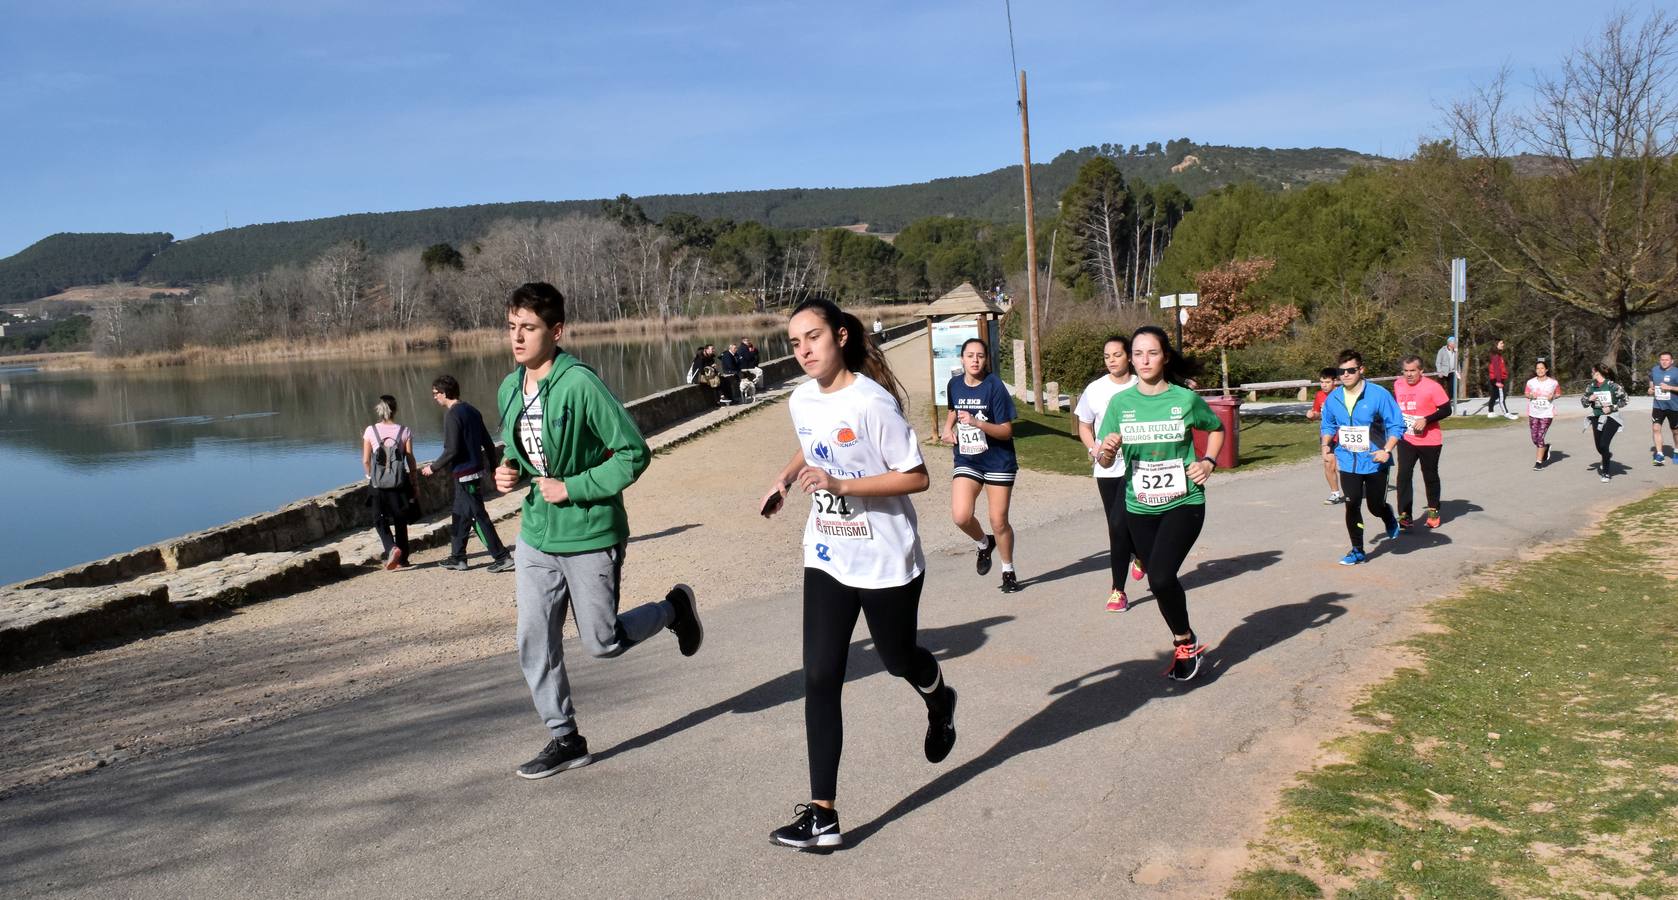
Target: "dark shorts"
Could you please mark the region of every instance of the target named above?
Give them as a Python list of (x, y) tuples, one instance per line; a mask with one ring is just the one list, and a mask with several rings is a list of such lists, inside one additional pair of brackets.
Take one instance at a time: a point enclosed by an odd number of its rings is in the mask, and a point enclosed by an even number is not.
[(1664, 423), (1673, 428), (1678, 430), (1678, 410), (1655, 408), (1652, 414), (1652, 420), (1656, 425)]
[(998, 485), (1011, 487), (1014, 483), (1017, 472), (1013, 471), (1008, 472), (986, 471), (963, 465), (959, 465), (954, 469), (953, 478), (967, 478), (986, 485)]

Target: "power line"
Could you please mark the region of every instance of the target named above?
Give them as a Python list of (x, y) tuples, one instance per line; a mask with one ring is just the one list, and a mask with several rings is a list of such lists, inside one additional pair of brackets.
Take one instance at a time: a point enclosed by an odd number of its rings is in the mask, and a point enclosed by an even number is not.
[(1019, 74), (1012, 23), (1011, 10), (1011, 0), (1005, 0), (1005, 10), (1007, 19), (1010, 54), (1012, 69), (1011, 93), (1015, 96), (1017, 115), (1021, 110), (1021, 105), (1018, 96)]

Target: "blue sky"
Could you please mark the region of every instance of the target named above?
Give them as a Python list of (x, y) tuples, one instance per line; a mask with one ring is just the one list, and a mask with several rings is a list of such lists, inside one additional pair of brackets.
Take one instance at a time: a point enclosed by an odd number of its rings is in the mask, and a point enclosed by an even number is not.
[[(0, 257), (57, 231), (169, 231), (181, 238), (231, 225), (483, 202), (759, 188), (879, 185), (982, 172), (1020, 161), (1003, 0), (584, 4), (568, 2), (252, 0), (0, 0)], [(1612, 7), (1592, 0), (1412, 0), (1402, 3), (1205, 0), (1192, 4), (1015, 0), (1013, 14), (1018, 60), (1030, 79), (1034, 158), (1082, 145), (1190, 138), (1199, 142), (1262, 146), (1338, 146), (1402, 157), (1438, 126), (1438, 107), (1509, 64), (1523, 83), (1597, 30)]]

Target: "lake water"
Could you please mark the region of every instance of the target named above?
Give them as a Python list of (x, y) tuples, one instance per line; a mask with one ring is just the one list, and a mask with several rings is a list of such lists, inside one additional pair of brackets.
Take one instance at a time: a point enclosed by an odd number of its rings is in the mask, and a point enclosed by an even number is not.
[[(496, 429), (495, 390), (514, 365), (508, 350), (470, 354), (404, 355), (370, 361), (324, 360), (219, 368), (182, 368), (122, 372), (44, 371), (0, 366), (0, 448), (6, 462), (0, 485), (0, 586), (216, 525), (363, 479), (360, 458), (361, 436), (380, 393), (398, 398), (398, 420), (414, 430), (416, 455), (423, 461), (441, 452), (443, 411), (430, 397), (430, 383), (438, 374), (451, 373), (462, 385), (462, 398), (478, 407)], [(695, 347), (709, 341), (725, 347), (728, 337), (699, 333), (658, 341), (577, 344), (565, 348), (597, 371), (611, 390), (626, 401), (682, 384)], [(788, 353), (785, 331), (751, 334), (765, 360)]]

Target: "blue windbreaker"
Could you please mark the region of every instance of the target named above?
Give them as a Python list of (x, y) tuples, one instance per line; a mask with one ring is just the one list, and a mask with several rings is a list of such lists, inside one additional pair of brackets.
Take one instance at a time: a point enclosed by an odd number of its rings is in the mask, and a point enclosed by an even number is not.
[(1393, 462), (1390, 456), (1387, 464), (1377, 463), (1373, 458), (1374, 451), (1384, 448), (1388, 435), (1403, 435), (1405, 427), (1402, 413), (1392, 393), (1386, 388), (1365, 380), (1362, 391), (1349, 415), (1346, 408), (1344, 386), (1336, 387), (1325, 401), (1322, 410), (1321, 435), (1335, 435), (1341, 426), (1368, 426), (1370, 430), (1370, 451), (1353, 453), (1335, 445), (1339, 470), (1354, 474), (1374, 474), (1382, 466)]

